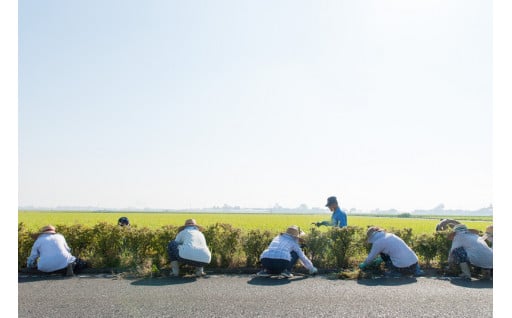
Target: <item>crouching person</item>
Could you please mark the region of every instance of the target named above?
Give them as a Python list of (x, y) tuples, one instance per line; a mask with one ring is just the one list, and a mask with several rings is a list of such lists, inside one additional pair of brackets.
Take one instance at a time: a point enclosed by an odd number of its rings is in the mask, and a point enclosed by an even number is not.
[(448, 235), (448, 239), (453, 241), (452, 243), (448, 260), (450, 264), (455, 264), (460, 266), (461, 272), (460, 277), (470, 281), (471, 277), (470, 265), (484, 269), (483, 270), (484, 278), (490, 278), (490, 272), (493, 267), (493, 251), (487, 244), (484, 239), (479, 236), (477, 230), (467, 229), (466, 225), (460, 224), (453, 227), (453, 232)]
[(36, 269), (42, 272), (49, 273), (60, 271), (66, 271), (66, 276), (73, 276), (75, 272), (78, 272), (86, 266), (86, 263), (82, 260), (72, 255), (71, 250), (62, 234), (56, 232), (55, 226), (47, 225), (42, 228), (39, 233), (34, 235), (35, 241), (32, 247), (30, 255), (27, 260), (27, 268), (38, 268)]
[(364, 262), (359, 265), (359, 268), (363, 270), (370, 265), (380, 265), (383, 261), (387, 270), (386, 276), (397, 277), (404, 275), (410, 275), (419, 276), (424, 275), (424, 272), (420, 269), (417, 256), (411, 248), (399, 237), (394, 234), (385, 232), (383, 229), (376, 227), (370, 227), (367, 231), (367, 242), (373, 245), (368, 256)]
[(196, 267), (195, 276), (200, 277), (205, 275), (203, 268), (211, 262), (211, 253), (207, 245), (205, 237), (202, 233), (203, 229), (194, 219), (190, 219), (185, 222), (185, 225), (179, 228), (176, 238), (169, 243), (167, 248), (172, 270), (172, 276), (179, 276), (179, 267), (181, 263)]
[(301, 248), (300, 243), (300, 237), (305, 234), (296, 225), (288, 227), (285, 233), (282, 233), (274, 238), (266, 250), (260, 255), (260, 259), (263, 269), (256, 276), (267, 277), (274, 275), (280, 275), (289, 278), (293, 277), (292, 269), (299, 260), (308, 269), (310, 274), (315, 274), (319, 271), (313, 265), (311, 261), (306, 257)]

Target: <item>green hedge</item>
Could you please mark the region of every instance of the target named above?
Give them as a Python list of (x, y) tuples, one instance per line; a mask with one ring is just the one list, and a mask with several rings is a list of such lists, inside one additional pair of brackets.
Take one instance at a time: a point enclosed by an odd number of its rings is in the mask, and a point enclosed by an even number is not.
[[(166, 226), (156, 230), (134, 227), (121, 227), (107, 223), (99, 223), (92, 227), (87, 227), (80, 225), (56, 225), (57, 231), (65, 236), (73, 254), (89, 262), (93, 268), (110, 268), (117, 271), (135, 271), (144, 275), (157, 273), (162, 269), (169, 268), (166, 249), (168, 242), (176, 237), (178, 226)], [(251, 230), (246, 232), (227, 224), (218, 223), (205, 228), (204, 234), (212, 254), (211, 268), (257, 268), (259, 264), (259, 256), (278, 233), (264, 230)], [(344, 269), (353, 268), (366, 257), (371, 246), (365, 242), (366, 228), (350, 227), (321, 229), (314, 227), (307, 231), (305, 251), (316, 267), (327, 269)], [(446, 232), (440, 232), (415, 236), (410, 229), (388, 229), (402, 238), (417, 254), (423, 266), (439, 266), (446, 263), (451, 242), (446, 239)], [(18, 269), (24, 268), (32, 246), (35, 240), (23, 223), (19, 223), (18, 236)]]

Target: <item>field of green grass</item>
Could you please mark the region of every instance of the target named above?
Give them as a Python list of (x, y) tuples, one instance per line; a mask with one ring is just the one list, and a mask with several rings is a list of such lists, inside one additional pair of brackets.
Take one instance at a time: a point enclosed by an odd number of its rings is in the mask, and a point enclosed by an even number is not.
[[(199, 224), (206, 226), (218, 223), (227, 223), (244, 230), (258, 229), (274, 231), (283, 231), (290, 225), (295, 224), (306, 230), (315, 225), (310, 223), (330, 219), (330, 213), (320, 214), (262, 214), (208, 213), (177, 213), (135, 212), (90, 212), (18, 211), (18, 222), (22, 222), (31, 230), (35, 231), (46, 224), (59, 225), (66, 225), (81, 224), (87, 226), (92, 226), (100, 222), (105, 222), (116, 224), (119, 217), (127, 216), (133, 226), (154, 229), (167, 225), (182, 225), (187, 218), (195, 218)], [(435, 232), (435, 226), (439, 221), (440, 217), (432, 216), (421, 218), (400, 218), (389, 216), (366, 216), (348, 214), (348, 225), (366, 228), (371, 225), (379, 226), (388, 229), (395, 229), (412, 228), (414, 234), (431, 233)], [(487, 226), (492, 224), (492, 217), (453, 217), (464, 223), (470, 228), (484, 231)]]

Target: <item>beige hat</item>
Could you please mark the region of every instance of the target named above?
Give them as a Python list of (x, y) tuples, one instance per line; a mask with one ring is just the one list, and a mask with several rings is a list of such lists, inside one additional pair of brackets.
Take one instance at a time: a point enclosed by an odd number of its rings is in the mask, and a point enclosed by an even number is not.
[(374, 226), (372, 226), (367, 229), (367, 241), (369, 242), (372, 237), (373, 237), (375, 233), (379, 232), (383, 232), (384, 230), (384, 229)]
[(38, 233), (32, 234), (31, 233), (32, 238), (36, 239), (39, 235), (44, 234), (56, 234), (56, 229), (54, 226), (50, 225), (45, 225), (47, 226), (42, 227)]
[(493, 237), (493, 225), (491, 225), (486, 228), (485, 233), (482, 237), (484, 240), (488, 240), (492, 241)]
[(54, 226), (50, 225), (45, 225), (47, 226), (42, 227), (39, 234), (55, 234), (56, 232), (56, 228)]
[(204, 229), (202, 226), (198, 225), (195, 219), (187, 219), (185, 222), (184, 226), (179, 227), (178, 230), (178, 231), (182, 231), (184, 229), (188, 226), (194, 226), (198, 228), (200, 230), (198, 231), (203, 231)]
[(290, 235), (296, 238), (300, 238), (301, 236), (305, 235), (305, 232), (301, 231), (299, 226), (293, 225), (291, 226), (289, 226), (286, 231), (286, 234)]

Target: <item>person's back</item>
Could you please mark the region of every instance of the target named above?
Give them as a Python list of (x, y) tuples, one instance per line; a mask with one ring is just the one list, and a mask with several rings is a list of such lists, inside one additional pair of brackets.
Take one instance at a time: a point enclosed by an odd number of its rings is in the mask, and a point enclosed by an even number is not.
[(75, 258), (70, 252), (70, 250), (63, 236), (57, 233), (58, 234), (41, 234), (36, 241), (33, 248), (37, 250), (39, 258), (37, 265), (39, 271), (50, 272), (65, 268), (68, 264), (73, 262)]
[(484, 239), (475, 234), (468, 231), (464, 233), (458, 233), (454, 236), (452, 246), (452, 250), (459, 247), (463, 247), (467, 254), (470, 262), (472, 265), (484, 268), (493, 268), (493, 251), (487, 244)]
[(209, 263), (211, 259), (211, 253), (207, 245), (206, 240), (203, 234), (198, 230), (194, 228), (186, 228), (177, 234), (176, 238), (176, 242), (180, 243), (179, 247), (179, 253), (182, 258), (191, 260), (201, 262)]
[(398, 267), (406, 267), (418, 262), (418, 258), (412, 249), (399, 237), (391, 233), (380, 232), (376, 234), (374, 242), (375, 247), (381, 251), (379, 252), (389, 255), (393, 264)]
[(301, 247), (290, 236), (281, 234), (275, 237), (269, 245), (266, 250), (265, 249), (261, 255), (261, 258), (269, 257), (279, 259), (290, 259), (290, 254), (294, 249), (298, 249)]
[(288, 227), (285, 233), (282, 233), (274, 238), (266, 249), (260, 254), (260, 259), (263, 269), (256, 275), (264, 277), (279, 273), (283, 276), (289, 278), (293, 277), (292, 269), (299, 260), (310, 272), (310, 274), (314, 274), (318, 271), (313, 265), (311, 261), (304, 253), (301, 248), (299, 243), (304, 232), (302, 232), (298, 226), (294, 225)]

